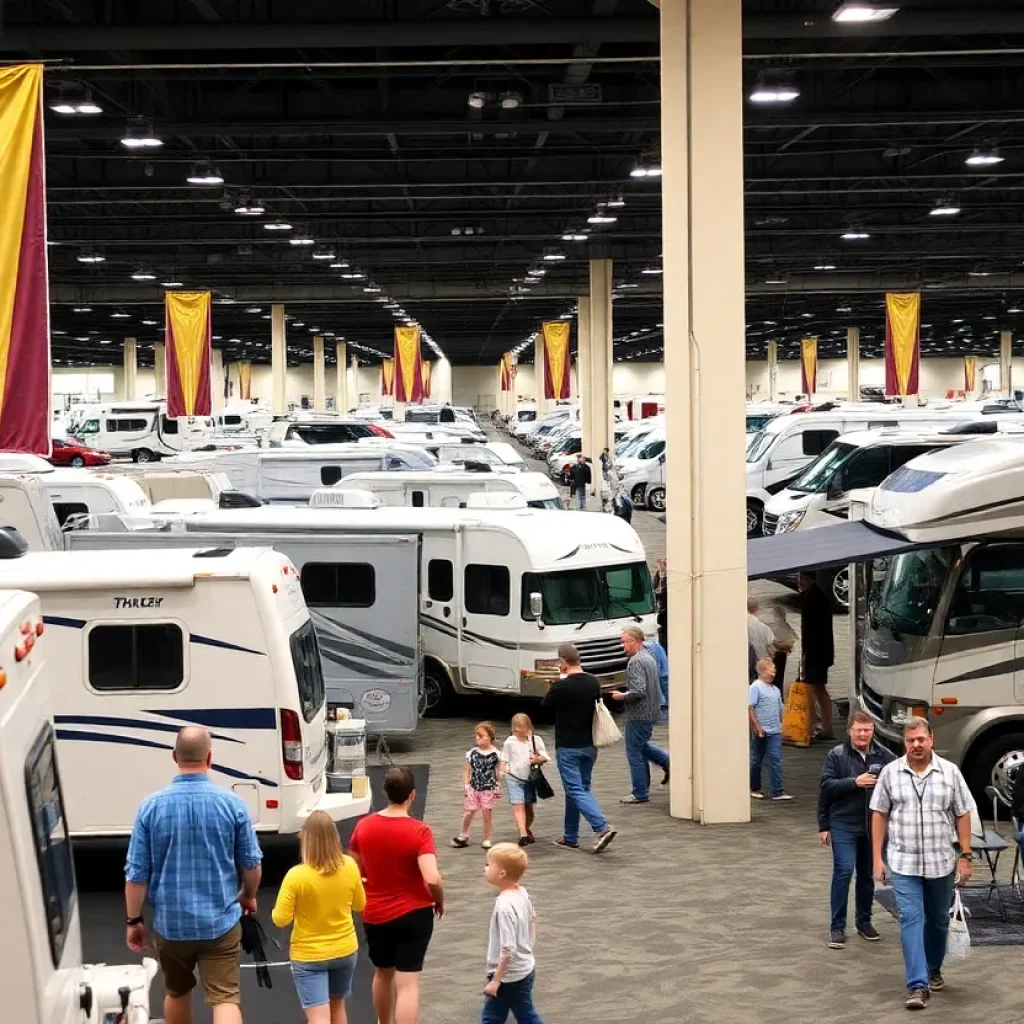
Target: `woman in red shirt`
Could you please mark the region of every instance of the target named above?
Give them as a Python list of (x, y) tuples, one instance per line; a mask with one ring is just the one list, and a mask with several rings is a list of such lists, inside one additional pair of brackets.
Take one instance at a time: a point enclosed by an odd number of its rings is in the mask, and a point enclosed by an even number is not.
[(374, 966), (373, 1001), (378, 1020), (398, 1024), (417, 1024), (419, 1017), (419, 978), (432, 933), (434, 914), (439, 918), (443, 915), (443, 887), (432, 834), (428, 825), (408, 815), (415, 796), (413, 772), (409, 767), (391, 767), (384, 778), (384, 790), (389, 805), (383, 810), (360, 819), (349, 843), (349, 852), (358, 864), (365, 883), (366, 905), (362, 916), (369, 957)]

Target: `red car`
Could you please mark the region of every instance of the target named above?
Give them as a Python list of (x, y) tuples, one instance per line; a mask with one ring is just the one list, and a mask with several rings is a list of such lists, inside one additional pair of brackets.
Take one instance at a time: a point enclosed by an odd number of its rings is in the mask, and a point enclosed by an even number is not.
[(54, 438), (52, 442), (52, 454), (49, 460), (54, 466), (72, 466), (76, 467), (93, 466), (101, 466), (109, 464), (111, 460), (111, 456), (108, 452), (87, 447), (70, 438), (60, 439)]

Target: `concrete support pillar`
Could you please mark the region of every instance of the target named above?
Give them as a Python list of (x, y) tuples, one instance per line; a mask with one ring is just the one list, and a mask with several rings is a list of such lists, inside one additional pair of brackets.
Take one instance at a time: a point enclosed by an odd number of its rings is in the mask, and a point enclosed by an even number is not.
[(154, 375), (155, 379), (154, 388), (154, 397), (165, 399), (167, 395), (166, 374), (166, 347), (164, 342), (156, 342), (154, 345)]
[(847, 357), (848, 391), (849, 400), (855, 402), (860, 400), (860, 327), (847, 327)]
[(313, 339), (313, 406), (315, 412), (326, 412), (326, 371), (324, 341), (322, 336), (316, 335)]
[(745, 357), (741, 31), (741, 0), (661, 0), (661, 130), (664, 281), (674, 284), (664, 292), (668, 517), (668, 629), (672, 662), (669, 735), (673, 769), (671, 815), (705, 823), (748, 822), (750, 814), (748, 764), (749, 732), (743, 687), (722, 688), (722, 679), (743, 679), (746, 669), (746, 560), (744, 438)]
[(534, 344), (535, 391), (537, 414), (538, 420), (546, 414), (548, 403), (545, 398), (544, 351), (543, 331), (539, 329), (537, 338)]
[(591, 307), (589, 294), (584, 294), (577, 297), (577, 358), (575, 367), (576, 385), (575, 396), (580, 406), (580, 421), (582, 450), (586, 456), (592, 460), (592, 483), (599, 487), (600, 483), (597, 479), (596, 473), (600, 468), (598, 457), (600, 449), (594, 449), (591, 435), (593, 424), (593, 416), (588, 404), (590, 393), (589, 380), (591, 356)]
[(1000, 332), (1000, 385), (1001, 393), (1006, 396), (1012, 396), (1013, 391), (1012, 370), (1012, 346), (1013, 338), (1012, 331), (1005, 330)]
[(336, 375), (335, 398), (335, 410), (343, 415), (349, 410), (348, 369), (347, 344), (338, 342), (336, 346)]
[(776, 402), (778, 391), (778, 342), (774, 340), (767, 342), (768, 384), (768, 398), (770, 402)]
[(360, 401), (359, 382), (359, 364), (357, 355), (353, 354), (351, 357), (351, 362), (350, 375), (348, 383), (348, 389), (349, 403), (350, 407), (357, 407)]
[(272, 380), (272, 411), (276, 414), (286, 413), (287, 409), (287, 353), (285, 307), (283, 304), (274, 304), (271, 308), (271, 358)]
[(211, 348), (211, 407), (214, 412), (221, 410), (225, 403), (225, 379), (223, 355), (223, 351), (216, 348)]
[(133, 338), (125, 338), (123, 345), (124, 398), (129, 402), (138, 398), (137, 391), (137, 340)]
[(612, 374), (613, 318), (612, 286), (613, 282), (613, 262), (609, 259), (590, 260), (590, 307), (586, 377), (580, 384), (581, 411), (583, 419), (583, 436), (590, 446), (589, 451), (593, 460), (593, 494), (600, 494), (601, 480), (600, 455), (605, 447), (614, 449), (614, 427)]
[(429, 400), (431, 404), (453, 403), (453, 395), (452, 366), (447, 358), (439, 358), (433, 361), (431, 383), (431, 396)]

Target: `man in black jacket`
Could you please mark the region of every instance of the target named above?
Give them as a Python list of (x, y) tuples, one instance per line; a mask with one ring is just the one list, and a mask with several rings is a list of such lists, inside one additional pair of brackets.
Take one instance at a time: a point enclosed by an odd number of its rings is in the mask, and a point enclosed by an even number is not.
[(832, 847), (833, 863), (831, 899), (830, 949), (845, 948), (848, 895), (851, 878), (856, 870), (855, 903), (856, 932), (868, 941), (878, 941), (879, 936), (871, 921), (874, 890), (869, 799), (883, 765), (895, 759), (893, 754), (873, 740), (874, 724), (868, 713), (856, 709), (850, 716), (847, 741), (834, 747), (826, 756), (821, 773), (818, 807), (818, 823), (820, 842)]
[(592, 479), (591, 468), (587, 463), (582, 452), (577, 454), (577, 461), (571, 468), (569, 473), (570, 479), (570, 496), (576, 496), (578, 510), (586, 510), (587, 494), (587, 488), (590, 484)]
[(820, 739), (833, 739), (833, 711), (831, 699), (827, 691), (828, 671), (834, 662), (833, 614), (829, 598), (818, 585), (814, 572), (801, 572), (798, 576), (798, 586), (801, 596), (801, 619), (802, 681), (811, 685), (821, 718)]

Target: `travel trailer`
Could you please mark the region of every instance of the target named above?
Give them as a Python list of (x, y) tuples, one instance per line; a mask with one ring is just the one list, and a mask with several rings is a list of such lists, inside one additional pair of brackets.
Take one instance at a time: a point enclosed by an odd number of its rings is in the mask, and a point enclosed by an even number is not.
[[(440, 467), (427, 471), (412, 471), (357, 473), (344, 478), (331, 489), (366, 490), (376, 496), (381, 505), (420, 507), (465, 507), (471, 495), (479, 493), (502, 493), (522, 496), (525, 506), (541, 509), (563, 510), (562, 499), (557, 489), (543, 474), (493, 471), (490, 465), (470, 462), (467, 467)], [(324, 492), (316, 492), (310, 502), (317, 508), (317, 498)]]
[(414, 536), (421, 538), (419, 574), (408, 573), (386, 593), (395, 600), (417, 580), (420, 623), (423, 631), (426, 706), (434, 709), (456, 694), (483, 693), (541, 696), (558, 674), (557, 645), (569, 640), (579, 648), (584, 668), (598, 676), (605, 688), (620, 685), (624, 677), (626, 656), (620, 644), (622, 628), (637, 624), (652, 636), (656, 629), (653, 589), (643, 547), (634, 529), (617, 517), (568, 511), (554, 517), (547, 510), (474, 508), (471, 501), (466, 509), (428, 508), (323, 509), (274, 506), (197, 514), (185, 520), (185, 530), (231, 535), (238, 543), (249, 536), (270, 537), (283, 549), (288, 536), (308, 538), (315, 551), (333, 535)]
[[(366, 813), (370, 799), (327, 791), (327, 729), (324, 684), (317, 641), (295, 569), (285, 556), (269, 549), (152, 550), (141, 560), (134, 551), (25, 553), (23, 540), (11, 531), (0, 531), (0, 588), (27, 589), (39, 594), (47, 636), (48, 675), (53, 682), (56, 734), (62, 770), (69, 832), (75, 837), (128, 836), (141, 798), (165, 784), (173, 768), (170, 758), (175, 732), (188, 723), (210, 727), (216, 750), (211, 779), (245, 799), (257, 831), (294, 834), (313, 810), (326, 810), (336, 821)], [(112, 757), (118, 771), (103, 769)], [(22, 648), (32, 649), (27, 633)]]
[[(0, 959), (3, 963), (5, 1013), (9, 1020), (47, 1024), (105, 1024), (116, 1019), (124, 1024), (146, 1024), (149, 1019), (149, 988), (158, 966), (152, 958), (135, 965), (88, 967), (82, 964), (81, 922), (62, 781), (68, 778), (67, 768), (58, 759), (48, 675), (51, 640), (46, 633), (37, 596), (18, 590), (0, 590), (0, 785), (0, 878), (6, 898), (0, 903)], [(123, 1006), (119, 989), (127, 992)]]
[(423, 672), (417, 587), (409, 585), (419, 576), (420, 538), (417, 534), (362, 535), (240, 530), (233, 534), (209, 529), (209, 520), (130, 521), (120, 517), (97, 517), (84, 529), (67, 534), (66, 543), (71, 550), (209, 546), (219, 548), (240, 546), (273, 547), (297, 567), (302, 592), (317, 638), (330, 719), (338, 708), (347, 708), (355, 717), (365, 720), (369, 734), (407, 734), (415, 731), (423, 706)]
[(105, 450), (115, 456), (130, 456), (135, 462), (148, 462), (157, 460), (164, 456), (198, 448), (210, 443), (216, 433), (211, 417), (168, 417), (166, 402), (149, 401), (145, 402), (122, 402), (93, 407), (90, 416), (77, 426), (73, 436), (84, 445)]
[(158, 465), (119, 463), (105, 468), (104, 472), (125, 476), (138, 484), (155, 507), (166, 501), (195, 500), (207, 500), (216, 504), (224, 493), (232, 491), (231, 481), (225, 473), (177, 467), (165, 460)]

